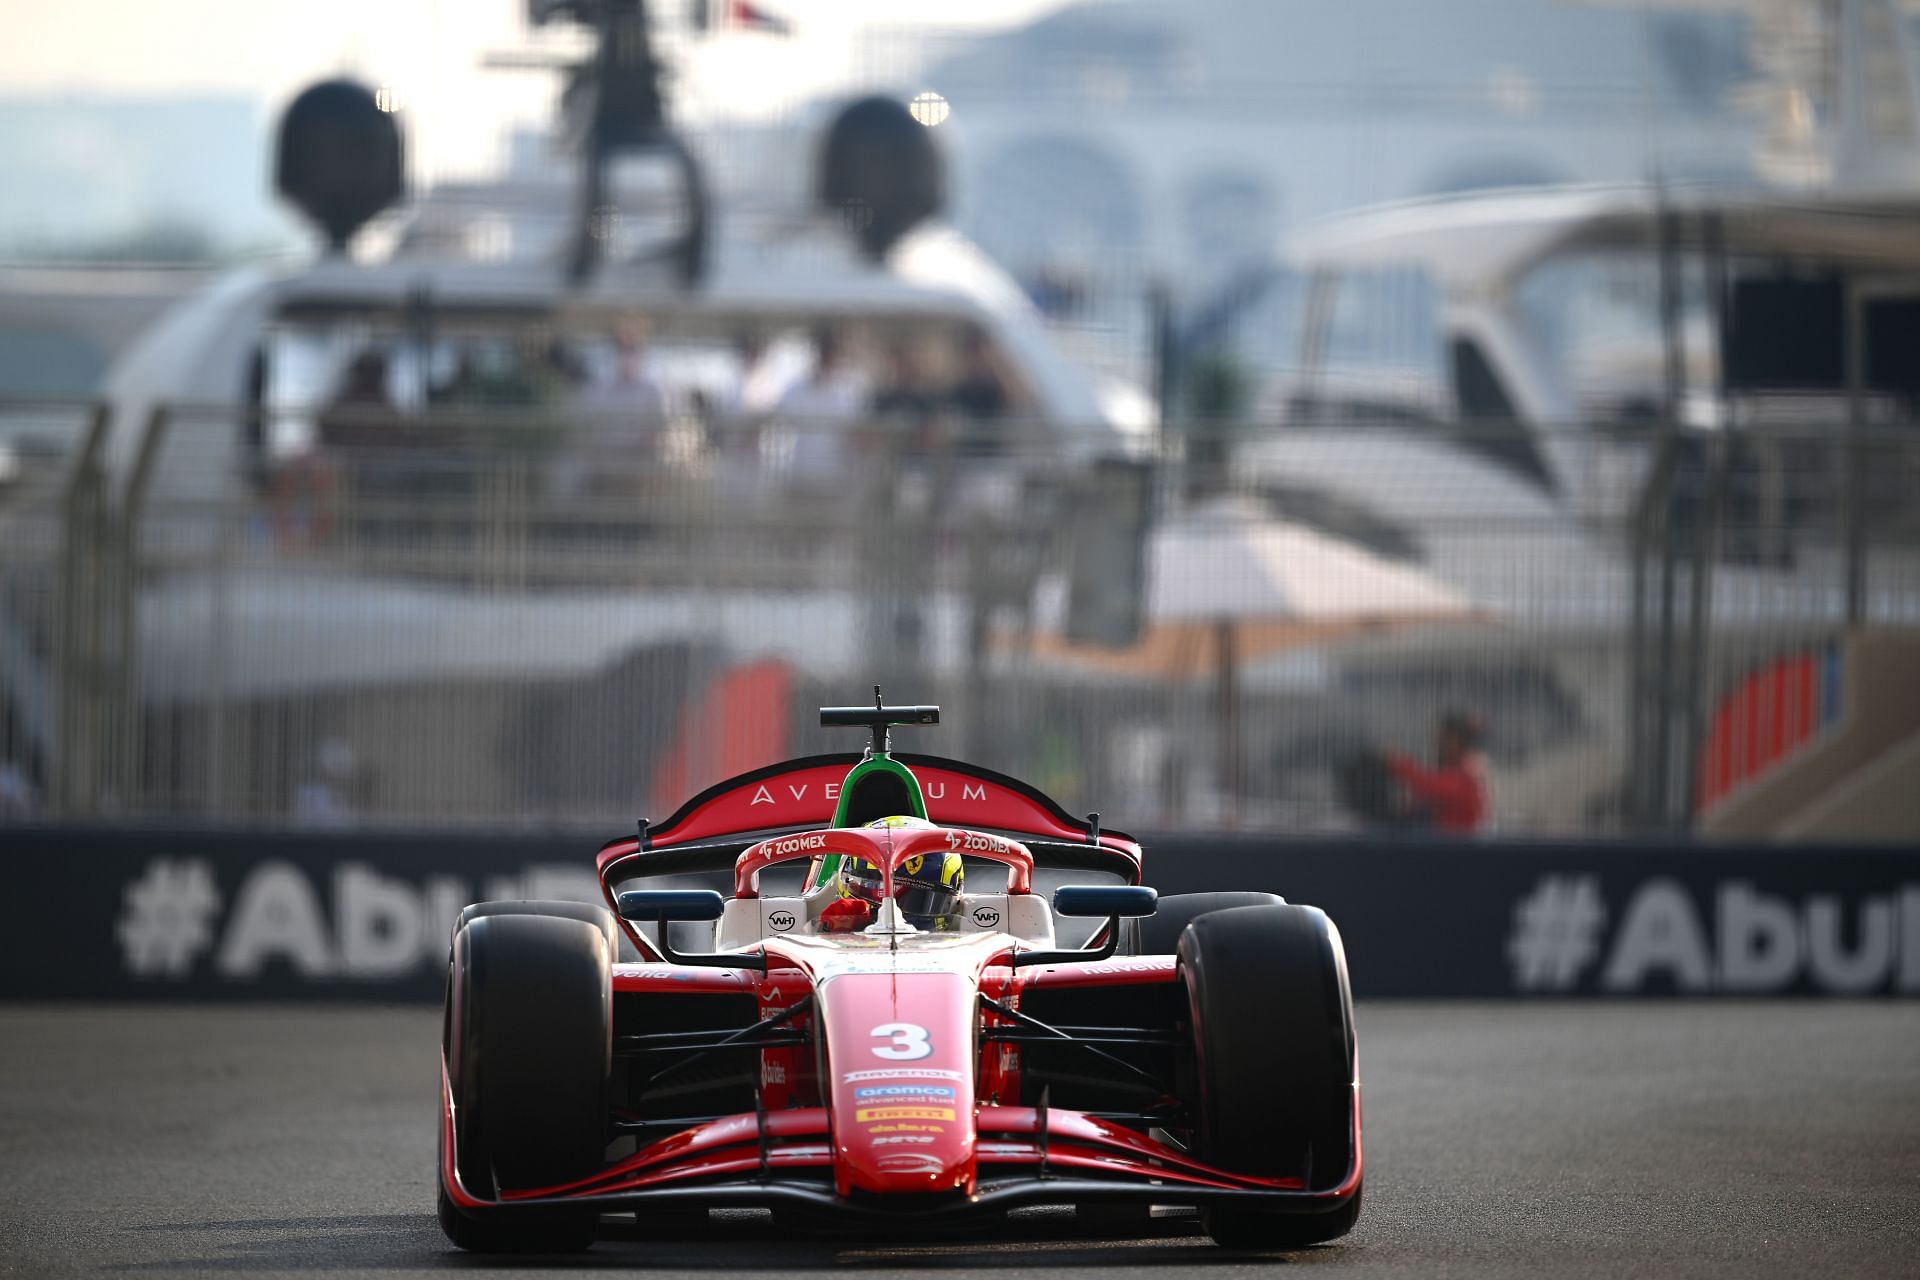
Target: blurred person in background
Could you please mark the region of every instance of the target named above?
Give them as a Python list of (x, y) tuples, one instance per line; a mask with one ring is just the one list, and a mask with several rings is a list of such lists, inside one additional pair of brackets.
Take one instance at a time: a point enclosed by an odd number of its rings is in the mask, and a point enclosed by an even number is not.
[(650, 366), (649, 326), (641, 316), (631, 316), (620, 322), (614, 336), (614, 361), (610, 372), (586, 384), (575, 403), (585, 413), (575, 447), (566, 462), (556, 469), (556, 486), (563, 496), (574, 496), (580, 491), (630, 493), (643, 487), (647, 471), (657, 455), (659, 440), (667, 422), (667, 402), (664, 388)]
[(542, 403), (575, 404), (588, 381), (588, 372), (577, 350), (568, 342), (556, 337), (548, 339), (540, 349), (535, 375), (536, 386)]
[(375, 347), (360, 351), (349, 364), (340, 385), (318, 420), (318, 437), (324, 448), (351, 450), (385, 447), (400, 443), (398, 411), (389, 391), (389, 362), (386, 354)]
[(1007, 383), (985, 334), (977, 329), (970, 329), (963, 339), (960, 376), (948, 395), (949, 404), (967, 423), (961, 439), (961, 452), (976, 457), (998, 457), (1008, 452), (1010, 440), (1005, 420), (1012, 411), (1012, 400)]
[(1384, 765), (1405, 792), (1414, 815), (1434, 831), (1452, 834), (1476, 834), (1485, 829), (1488, 817), (1487, 763), (1481, 747), (1486, 732), (1483, 718), (1474, 712), (1451, 709), (1441, 717), (1436, 735), (1436, 765), (1430, 769), (1395, 751), (1382, 753)]
[(877, 443), (904, 466), (920, 473), (936, 458), (945, 454), (945, 443), (952, 414), (945, 402), (943, 382), (924, 341), (902, 336), (887, 344), (884, 381), (873, 398), (872, 413), (881, 431)]
[(1015, 420), (1027, 407), (1018, 377), (1010, 371), (1003, 354), (980, 328), (970, 327), (961, 332), (956, 355), (957, 370), (943, 400), (949, 422), (943, 429), (958, 465), (949, 498), (955, 510), (1003, 519), (1010, 516), (1021, 500), (1022, 480), (1018, 469), (1009, 465), (1020, 446), (1015, 434)]
[(902, 337), (891, 342), (886, 349), (886, 375), (882, 387), (873, 398), (873, 410), (876, 416), (891, 418), (902, 424), (919, 427), (942, 407), (935, 376), (928, 368), (923, 344), (910, 337)]
[(353, 798), (360, 779), (357, 756), (348, 744), (336, 738), (329, 738), (321, 742), (315, 754), (312, 772), (308, 781), (300, 785), (295, 793), (293, 818), (295, 825), (307, 828), (341, 830), (356, 825), (356, 805)]
[(693, 395), (695, 413), (703, 423), (713, 456), (714, 479), (718, 493), (730, 499), (748, 499), (759, 492), (763, 480), (761, 456), (765, 416), (777, 401), (766, 357), (768, 344), (762, 332), (745, 327), (734, 334), (730, 346), (731, 364), (722, 383), (711, 391), (696, 390)]
[[(301, 478), (293, 491), (296, 495), (310, 493), (317, 509), (324, 511), (336, 491), (345, 490), (358, 536), (386, 541), (416, 532), (415, 499), (434, 488), (436, 466), (428, 456), (430, 437), (406, 421), (391, 391), (389, 354), (377, 347), (367, 347), (352, 358), (333, 397), (318, 419), (317, 430), (322, 455), (311, 478)], [(320, 514), (315, 537), (326, 527), (326, 516)]]
[(715, 395), (714, 408), (717, 415), (733, 420), (754, 419), (763, 416), (776, 406), (781, 393), (777, 370), (768, 358), (769, 344), (764, 334), (755, 329), (745, 328), (736, 332), (731, 343), (732, 368), (729, 382)]
[(24, 821), (35, 817), (38, 810), (36, 790), (24, 767), (12, 760), (0, 759), (0, 820)]
[(808, 375), (782, 395), (777, 412), (794, 434), (788, 462), (791, 478), (806, 484), (827, 484), (844, 479), (850, 458), (848, 434), (851, 427), (869, 413), (870, 379), (851, 357), (845, 338), (830, 328), (822, 327), (813, 334), (814, 362)]
[(620, 323), (614, 336), (614, 365), (607, 375), (588, 384), (579, 398), (581, 407), (619, 417), (635, 429), (657, 428), (667, 414), (665, 392), (649, 366), (649, 327), (643, 318), (633, 315)]

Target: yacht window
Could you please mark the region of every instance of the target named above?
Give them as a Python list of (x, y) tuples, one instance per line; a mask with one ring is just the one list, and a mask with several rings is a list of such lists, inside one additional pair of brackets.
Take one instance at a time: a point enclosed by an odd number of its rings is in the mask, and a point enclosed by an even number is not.
[(1323, 372), (1316, 385), (1318, 397), (1398, 416), (1410, 413), (1428, 417), (1442, 414), (1446, 408), (1447, 359), (1440, 322), (1440, 293), (1428, 275), (1416, 266), (1342, 271), (1335, 286), (1322, 360)]
[[(1549, 259), (1523, 277), (1513, 295), (1523, 331), (1560, 375), (1580, 419), (1588, 421), (1638, 420), (1659, 414), (1666, 399), (1666, 351), (1661, 320), (1659, 263), (1654, 252), (1569, 254)], [(1680, 272), (1680, 326), (1689, 387), (1711, 387), (1717, 375), (1711, 321), (1695, 255), (1686, 255), (1688, 266)]]

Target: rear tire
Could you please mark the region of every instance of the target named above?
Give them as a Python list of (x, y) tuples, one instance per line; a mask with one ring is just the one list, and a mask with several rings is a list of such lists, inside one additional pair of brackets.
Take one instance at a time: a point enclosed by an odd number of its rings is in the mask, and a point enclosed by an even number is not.
[(1257, 891), (1218, 891), (1170, 895), (1160, 898), (1152, 915), (1122, 921), (1122, 953), (1132, 956), (1173, 955), (1188, 924), (1206, 913), (1247, 906), (1284, 905), (1284, 899), (1275, 894)]
[[(1196, 1144), (1200, 1158), (1232, 1172), (1268, 1177), (1301, 1177), (1312, 1190), (1330, 1190), (1347, 1177), (1354, 1149), (1353, 1109), (1356, 1053), (1350, 986), (1338, 931), (1322, 911), (1309, 907), (1268, 904), (1210, 912), (1194, 920), (1179, 941), (1178, 954), (1189, 997), (1197, 1075)], [(1205, 1214), (1208, 1231), (1221, 1245), (1234, 1248), (1288, 1248), (1345, 1235), (1359, 1218), (1360, 1196), (1328, 1213), (1305, 1215), (1218, 1206)]]
[[(608, 1136), (607, 1097), (611, 1058), (611, 957), (605, 933), (597, 924), (574, 918), (508, 912), (476, 915), (455, 933), (451, 956), (444, 1051), (455, 1105), (455, 1148), (461, 1182), (476, 1198), (493, 1199), (501, 1188), (531, 1190), (589, 1177), (604, 1165)], [(442, 1228), (457, 1246), (482, 1251), (572, 1251), (591, 1244), (598, 1213), (591, 1210), (462, 1210), (441, 1187)]]

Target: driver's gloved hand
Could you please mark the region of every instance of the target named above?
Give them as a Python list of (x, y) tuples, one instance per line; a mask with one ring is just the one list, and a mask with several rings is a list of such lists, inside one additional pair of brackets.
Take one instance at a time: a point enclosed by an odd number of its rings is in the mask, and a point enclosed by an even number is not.
[(822, 910), (819, 920), (819, 930), (824, 933), (844, 933), (857, 931), (870, 925), (875, 920), (875, 911), (872, 905), (860, 898), (843, 898), (830, 903)]

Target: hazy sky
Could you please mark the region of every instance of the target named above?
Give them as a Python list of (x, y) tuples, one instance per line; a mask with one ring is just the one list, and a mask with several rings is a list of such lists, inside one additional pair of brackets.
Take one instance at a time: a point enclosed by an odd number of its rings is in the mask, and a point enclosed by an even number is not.
[[(398, 89), (408, 107), (415, 154), (423, 175), (465, 174), (494, 164), (504, 125), (548, 119), (555, 78), (536, 72), (484, 71), (478, 65), (484, 54), (525, 48), (524, 0), (40, 0), (0, 0), (0, 92), (186, 93), (198, 90), (246, 94), (274, 111), (306, 82), (344, 71)], [(685, 114), (760, 114), (841, 82), (852, 72), (855, 37), (865, 26), (975, 28), (1013, 23), (1061, 5), (1064, 0), (762, 0), (762, 7), (790, 18), (796, 29), (791, 39), (742, 32), (711, 38), (686, 52), (677, 103)], [(654, 0), (663, 14), (679, 14), (685, 0)]]

